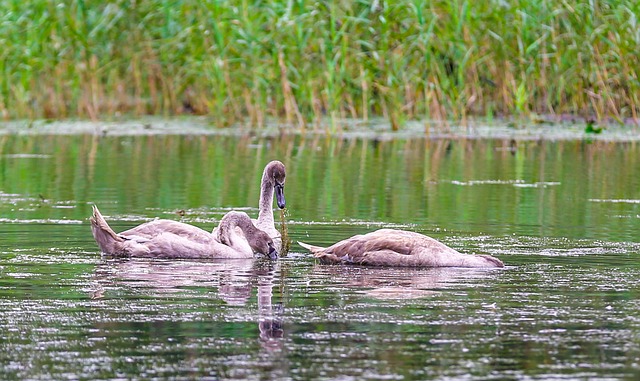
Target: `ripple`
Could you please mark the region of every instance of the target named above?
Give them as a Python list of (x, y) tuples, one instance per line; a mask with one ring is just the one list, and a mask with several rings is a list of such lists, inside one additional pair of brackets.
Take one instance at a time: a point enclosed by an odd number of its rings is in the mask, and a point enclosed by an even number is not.
[(458, 181), (460, 180), (440, 181), (444, 183), (449, 183), (454, 185), (465, 186), (490, 185), (511, 185), (515, 187), (524, 188), (545, 188), (551, 186), (557, 186), (562, 184), (559, 182), (542, 182), (528, 183), (523, 180), (518, 179), (514, 180), (495, 180), (490, 179), (486, 180), (480, 180)]
[(640, 204), (640, 200), (638, 199), (589, 199), (587, 200), (591, 202), (604, 203), (621, 203), (636, 204)]
[(0, 223), (23, 224), (59, 224), (63, 225), (72, 224), (81, 224), (86, 223), (81, 220), (63, 219), (18, 219), (4, 218), (0, 218)]
[(39, 154), (21, 153), (18, 153), (14, 154), (6, 154), (2, 156), (6, 158), (25, 159), (34, 159), (32, 158), (39, 159), (47, 159), (52, 157), (51, 155), (45, 154)]
[(503, 185), (505, 184), (510, 185), (525, 184), (524, 180), (492, 180), (480, 180), (458, 181), (459, 180), (441, 181), (444, 182), (448, 182), (454, 185), (466, 186), (483, 185)]
[(15, 205), (22, 202), (35, 202), (40, 200), (32, 197), (28, 197), (21, 194), (5, 193), (1, 191), (0, 192), (0, 202), (3, 203), (7, 203)]
[(494, 255), (538, 255), (554, 257), (570, 257), (606, 255), (629, 254), (640, 252), (640, 242), (622, 242), (582, 239), (576, 240), (563, 237), (546, 237), (518, 236), (514, 235), (497, 237), (484, 235), (477, 236), (456, 236), (448, 238), (455, 246), (463, 247), (468, 251)]
[(33, 273), (17, 272), (6, 272), (6, 275), (11, 277), (18, 278), (28, 278), (36, 276), (37, 275)]
[(347, 219), (332, 221), (297, 221), (293, 220), (287, 221), (287, 225), (298, 226), (335, 226), (337, 225), (342, 226), (347, 225), (347, 226), (371, 228), (372, 227), (382, 228), (386, 228), (407, 229), (414, 228), (418, 225), (410, 223), (393, 223), (377, 221), (370, 221)]
[(522, 183), (512, 184), (516, 187), (525, 188), (546, 188), (550, 186), (557, 186), (562, 184), (559, 182), (536, 182), (534, 183)]

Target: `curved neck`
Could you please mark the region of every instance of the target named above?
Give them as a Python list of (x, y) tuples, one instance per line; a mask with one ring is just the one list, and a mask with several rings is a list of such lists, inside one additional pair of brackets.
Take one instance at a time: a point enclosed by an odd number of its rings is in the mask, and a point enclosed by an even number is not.
[(259, 202), (259, 208), (258, 223), (262, 225), (266, 223), (273, 225), (274, 221), (273, 208), (274, 186), (273, 182), (269, 178), (266, 170), (265, 170), (262, 177), (261, 184), (261, 190)]
[(246, 238), (238, 235), (235, 229), (231, 229), (229, 239), (230, 244), (229, 246), (244, 255), (251, 257), (253, 256), (253, 251)]
[[(245, 255), (251, 256), (253, 255), (253, 251), (246, 237), (247, 234), (251, 234), (247, 225), (248, 220), (244, 221), (237, 215), (233, 212), (229, 212), (221, 221), (218, 230), (218, 236), (220, 242)], [(236, 233), (236, 227), (239, 227), (245, 236), (241, 236)]]

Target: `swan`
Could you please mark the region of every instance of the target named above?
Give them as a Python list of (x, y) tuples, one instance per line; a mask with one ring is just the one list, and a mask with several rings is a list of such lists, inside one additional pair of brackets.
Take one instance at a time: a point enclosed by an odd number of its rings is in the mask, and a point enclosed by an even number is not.
[(323, 264), (346, 264), (380, 266), (413, 267), (470, 267), (481, 268), (504, 267), (503, 262), (491, 256), (462, 254), (434, 239), (418, 233), (394, 229), (382, 229), (363, 235), (357, 235), (334, 244), (326, 248), (298, 242), (302, 247), (307, 249)]
[[(279, 209), (284, 209), (286, 205), (284, 193), (284, 186), (286, 175), (285, 165), (279, 161), (275, 160), (268, 163), (263, 170), (259, 200), (259, 212), (257, 220), (252, 218), (253, 224), (259, 229), (268, 234), (272, 239), (278, 252), (282, 252), (282, 241), (281, 234), (275, 226), (273, 210), (273, 202), (275, 193), (276, 203)], [(238, 236), (242, 236), (242, 232), (236, 228)], [(217, 228), (214, 228), (213, 233), (215, 236)]]
[(257, 228), (265, 232), (273, 239), (276, 249), (280, 252), (282, 248), (282, 241), (280, 232), (276, 229), (275, 224), (273, 210), (273, 199), (275, 193), (276, 202), (279, 209), (284, 209), (286, 205), (284, 193), (284, 188), (286, 173), (284, 164), (279, 161), (275, 160), (270, 162), (265, 166), (261, 182), (261, 188), (259, 200), (259, 214), (257, 220), (253, 221)]
[[(93, 235), (102, 252), (109, 255), (118, 256), (165, 258), (253, 258), (255, 252), (263, 254), (271, 259), (277, 259), (278, 254), (272, 239), (264, 232), (255, 227), (245, 212), (231, 211), (223, 215), (215, 235), (197, 227), (176, 221), (160, 219), (148, 222), (118, 234), (113, 231), (99, 211), (97, 206), (93, 205), (93, 214), (90, 220)], [(239, 237), (235, 228), (241, 228), (243, 235)]]

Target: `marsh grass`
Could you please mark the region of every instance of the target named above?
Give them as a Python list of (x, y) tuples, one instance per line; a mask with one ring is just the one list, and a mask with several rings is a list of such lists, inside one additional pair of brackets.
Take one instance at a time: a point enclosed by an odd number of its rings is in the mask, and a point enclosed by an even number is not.
[(29, 7), (17, 0), (0, 2), (0, 114), (4, 119), (85, 117), (95, 119), (124, 114), (207, 114), (220, 126), (243, 121), (260, 127), (273, 118), (303, 129), (327, 122), (336, 130), (344, 118), (386, 117), (396, 130), (408, 119), (463, 120), (471, 116), (575, 115), (595, 119), (638, 120), (640, 88), (637, 60), (640, 39), (639, 24), (640, 5), (637, 1), (587, 2), (574, 0), (508, 1), (350, 1), (324, 2), (297, 0), (267, 2), (244, 0), (239, 2), (142, 0), (138, 2), (79, 0), (69, 2), (31, 1)]

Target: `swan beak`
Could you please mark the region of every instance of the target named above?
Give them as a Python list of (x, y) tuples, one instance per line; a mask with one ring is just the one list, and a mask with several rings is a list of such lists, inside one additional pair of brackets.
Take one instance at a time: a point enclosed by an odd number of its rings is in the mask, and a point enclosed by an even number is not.
[(277, 260), (278, 258), (278, 253), (276, 249), (272, 246), (270, 246), (268, 256), (270, 260)]
[(284, 209), (286, 205), (284, 193), (284, 185), (282, 184), (277, 183), (275, 186), (275, 190), (276, 200), (277, 204), (280, 209)]

